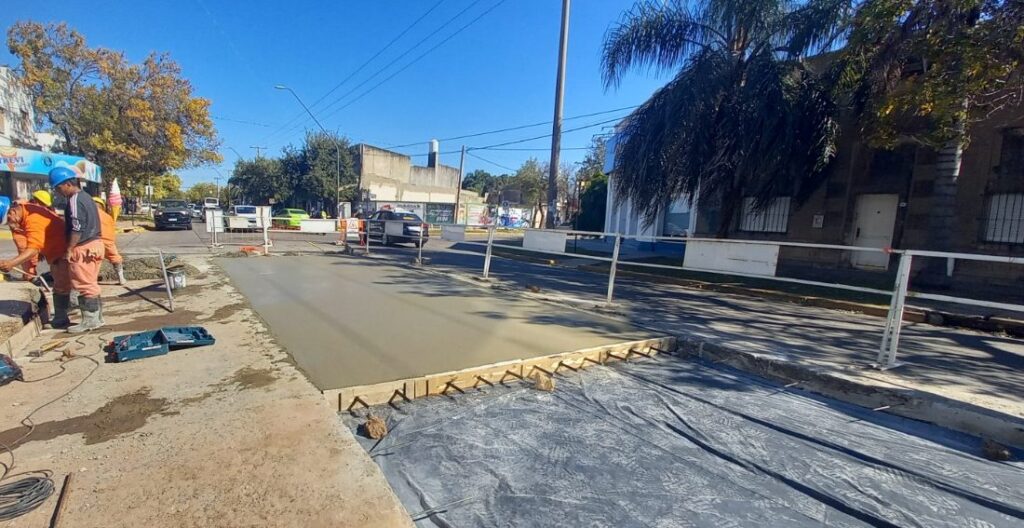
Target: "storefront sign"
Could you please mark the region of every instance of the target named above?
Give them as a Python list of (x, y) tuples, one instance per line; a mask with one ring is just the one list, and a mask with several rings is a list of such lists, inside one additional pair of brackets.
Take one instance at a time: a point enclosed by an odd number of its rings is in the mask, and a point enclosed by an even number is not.
[(81, 157), (9, 147), (0, 147), (0, 170), (5, 171), (32, 174), (45, 176), (49, 174), (50, 170), (57, 167), (66, 167), (75, 171), (81, 179), (91, 182), (101, 183), (101, 167)]

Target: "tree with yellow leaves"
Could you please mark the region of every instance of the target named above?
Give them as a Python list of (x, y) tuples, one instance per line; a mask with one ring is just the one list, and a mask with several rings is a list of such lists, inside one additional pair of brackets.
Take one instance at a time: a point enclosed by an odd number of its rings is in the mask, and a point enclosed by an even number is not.
[(18, 75), (33, 98), (38, 124), (50, 127), (61, 137), (65, 151), (87, 157), (103, 167), (105, 174), (119, 178), (130, 194), (138, 194), (148, 180), (162, 177), (171, 171), (222, 161), (217, 151), (219, 141), (209, 112), (210, 100), (193, 96), (191, 83), (182, 76), (181, 67), (166, 54), (151, 53), (141, 64), (131, 64), (123, 53), (103, 48), (88, 48), (84, 37), (64, 23), (43, 25), (35, 22), (18, 22), (9, 29), (7, 42), (11, 54), (19, 59)]

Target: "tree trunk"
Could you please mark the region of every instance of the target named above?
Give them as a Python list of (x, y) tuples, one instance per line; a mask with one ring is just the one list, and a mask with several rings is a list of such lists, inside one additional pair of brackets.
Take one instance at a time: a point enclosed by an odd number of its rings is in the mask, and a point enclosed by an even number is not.
[[(948, 142), (938, 151), (933, 192), (931, 199), (926, 250), (952, 252), (958, 249), (955, 239), (957, 228), (957, 205), (958, 181), (962, 165), (963, 141), (960, 137)], [(920, 277), (925, 284), (935, 287), (946, 288), (950, 287), (951, 278), (948, 274), (947, 259), (933, 257), (926, 260), (925, 271)]]

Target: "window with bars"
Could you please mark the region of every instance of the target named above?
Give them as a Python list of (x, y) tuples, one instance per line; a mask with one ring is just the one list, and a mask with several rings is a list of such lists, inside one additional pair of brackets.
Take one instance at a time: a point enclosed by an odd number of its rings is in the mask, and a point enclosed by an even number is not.
[(1017, 244), (1024, 244), (1024, 193), (1005, 193), (1003, 194), (992, 194), (987, 198), (986, 214), (982, 224), (984, 229), (983, 236), (983, 241)]
[(767, 206), (759, 210), (755, 209), (755, 199), (751, 197), (745, 197), (743, 203), (739, 231), (752, 232), (785, 233), (788, 227), (788, 221), (790, 210), (790, 197), (781, 197), (773, 199)]

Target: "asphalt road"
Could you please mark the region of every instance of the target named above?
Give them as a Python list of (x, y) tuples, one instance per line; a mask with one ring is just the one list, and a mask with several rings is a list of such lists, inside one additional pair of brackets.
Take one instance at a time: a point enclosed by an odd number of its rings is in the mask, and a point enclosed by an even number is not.
[(282, 344), (319, 388), (330, 389), (384, 382), (528, 357), (540, 356), (655, 336), (623, 323), (571, 309), (528, 300), (515, 295), (504, 296), (445, 277), (360, 257), (328, 256), (270, 258), (230, 258), (218, 260)]

